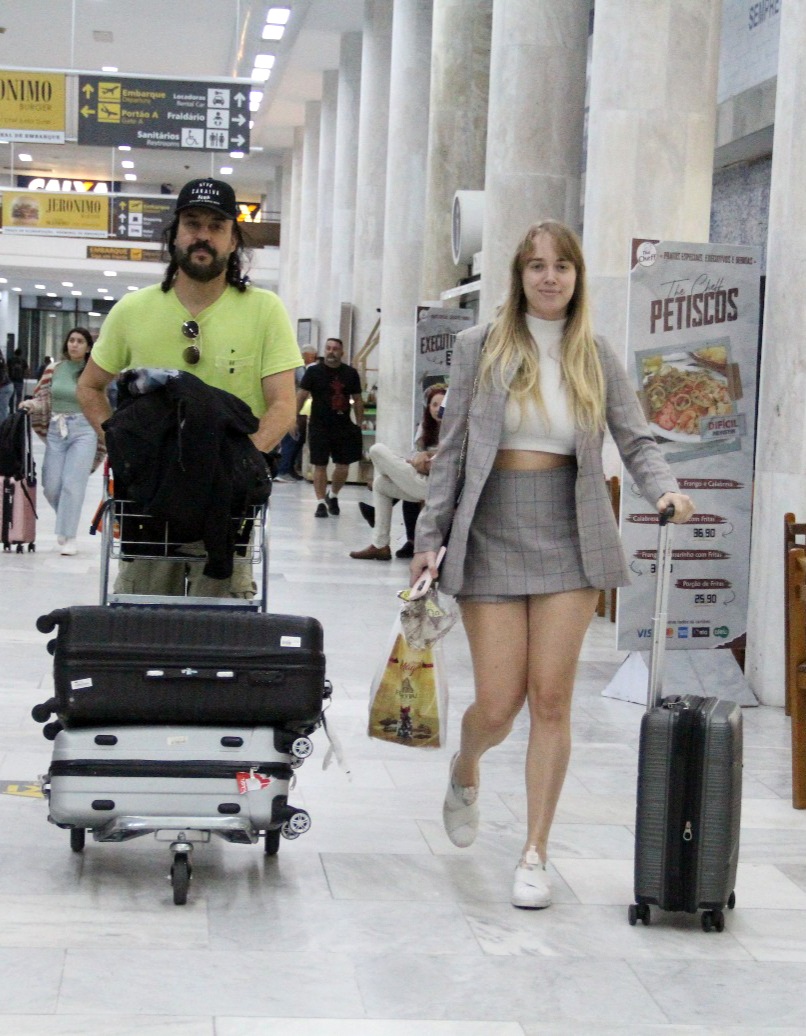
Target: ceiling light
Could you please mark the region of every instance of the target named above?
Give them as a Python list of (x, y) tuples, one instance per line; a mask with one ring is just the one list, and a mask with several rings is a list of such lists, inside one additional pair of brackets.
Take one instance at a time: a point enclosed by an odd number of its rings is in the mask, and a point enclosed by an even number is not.
[(266, 68), (270, 69), (274, 66), (276, 58), (274, 54), (258, 54), (255, 56), (254, 63), (255, 67), (260, 68)]
[(131, 285), (127, 287), (128, 292), (129, 291), (135, 291), (139, 290), (139, 286), (131, 286)]
[(291, 13), (289, 8), (285, 7), (273, 7), (268, 10), (266, 19), (267, 23), (272, 23), (282, 25), (288, 24), (287, 23)]
[(228, 154), (233, 158), (241, 158), (245, 156), (245, 153), (241, 151), (232, 151)]
[(138, 176), (134, 173), (128, 173), (128, 172), (124, 174), (124, 179), (127, 181), (136, 181)]
[(133, 169), (135, 165), (134, 161), (130, 160), (122, 160), (120, 164), (121, 164), (121, 168), (126, 169)]
[(109, 289), (105, 287), (101, 287), (97, 288), (98, 293), (106, 293), (110, 290)]
[(73, 288), (73, 282), (69, 282), (65, 281), (61, 282), (63, 287)]
[(87, 315), (91, 317), (100, 317), (102, 313), (95, 311), (90, 310)]
[(251, 73), (251, 79), (256, 82), (266, 82), (269, 78), (271, 74), (271, 70), (267, 68), (262, 68), (254, 67)]
[(104, 272), (103, 270), (104, 276), (111, 277), (116, 277), (118, 272), (109, 270), (105, 270)]
[(284, 26), (271, 24), (266, 24), (263, 29), (262, 34), (262, 38), (265, 40), (272, 40), (277, 41), (281, 40), (284, 33)]
[(47, 292), (45, 297), (52, 298), (56, 298), (57, 294), (54, 292)]
[(258, 111), (264, 95), (263, 91), (253, 90), (249, 94), (249, 103), (250, 111), (254, 112)]
[(3, 277), (0, 277), (0, 283), (4, 284), (8, 283), (8, 282), (7, 278)]
[(31, 155), (27, 153), (19, 153), (17, 156), (18, 161), (23, 162), (32, 162), (33, 160)]
[(79, 290), (73, 290), (72, 292), (71, 290), (71, 295), (77, 297), (82, 295), (82, 292)]
[(45, 284), (34, 284), (34, 288), (37, 290), (45, 290), (46, 286)]
[(14, 287), (10, 290), (17, 292), (21, 292), (22, 290), (22, 289), (18, 287)]
[(132, 150), (131, 146), (125, 145), (120, 145), (116, 148), (120, 151), (124, 152), (128, 152)]
[(231, 175), (233, 172), (233, 167), (229, 166), (222, 166), (219, 170), (220, 175)]
[(119, 71), (118, 66), (102, 66), (101, 71), (107, 73), (115, 73)]

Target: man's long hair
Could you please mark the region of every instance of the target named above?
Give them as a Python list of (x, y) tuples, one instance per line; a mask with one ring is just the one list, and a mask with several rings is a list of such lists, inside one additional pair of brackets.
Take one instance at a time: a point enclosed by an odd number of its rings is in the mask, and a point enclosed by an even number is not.
[[(239, 223), (234, 220), (233, 227), (237, 246), (230, 256), (226, 270), (226, 283), (234, 287), (240, 292), (244, 292), (249, 284), (249, 277), (242, 271), (247, 257), (247, 252), (242, 232)], [(172, 288), (179, 267), (175, 257), (175, 242), (178, 228), (179, 218), (178, 213), (163, 233), (163, 258), (169, 257), (169, 262), (161, 286), (162, 291), (166, 293)]]

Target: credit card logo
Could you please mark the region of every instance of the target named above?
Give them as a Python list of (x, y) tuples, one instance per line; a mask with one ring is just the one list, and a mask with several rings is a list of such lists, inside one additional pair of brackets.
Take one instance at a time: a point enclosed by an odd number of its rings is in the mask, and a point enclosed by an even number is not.
[(729, 627), (725, 626), (714, 627), (713, 633), (715, 637), (723, 638), (727, 638), (729, 634)]
[(692, 638), (708, 638), (710, 635), (710, 627), (692, 627)]
[(688, 639), (689, 635), (689, 628), (686, 626), (680, 626), (677, 631), (677, 635), (679, 639)]

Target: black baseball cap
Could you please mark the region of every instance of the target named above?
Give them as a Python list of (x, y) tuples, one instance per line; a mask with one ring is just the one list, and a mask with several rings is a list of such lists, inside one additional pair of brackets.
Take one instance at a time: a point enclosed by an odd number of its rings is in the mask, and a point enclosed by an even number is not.
[(235, 194), (231, 186), (227, 183), (209, 178), (193, 180), (184, 185), (180, 191), (176, 202), (175, 213), (191, 207), (202, 207), (210, 209), (228, 219), (236, 220), (238, 214)]

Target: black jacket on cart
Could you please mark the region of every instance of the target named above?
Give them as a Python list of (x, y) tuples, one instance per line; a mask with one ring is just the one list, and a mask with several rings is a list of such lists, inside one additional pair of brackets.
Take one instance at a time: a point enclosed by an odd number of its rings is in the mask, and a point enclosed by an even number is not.
[[(265, 460), (248, 436), (256, 431), (259, 423), (247, 405), (233, 394), (210, 386), (188, 372), (173, 372), (143, 394), (136, 394), (146, 372), (135, 370), (124, 373), (119, 380), (118, 410), (104, 423), (109, 460), (114, 474), (116, 498), (133, 501), (142, 512), (168, 525), (168, 539), (175, 545), (201, 540), (208, 555), (203, 573), (213, 578), (228, 578), (232, 573), (234, 552), (244, 538), (236, 535), (237, 519), (246, 515), (249, 507), (266, 503), (272, 486)], [(124, 536), (136, 538), (129, 521)], [(144, 528), (142, 538), (151, 539), (153, 534)]]

